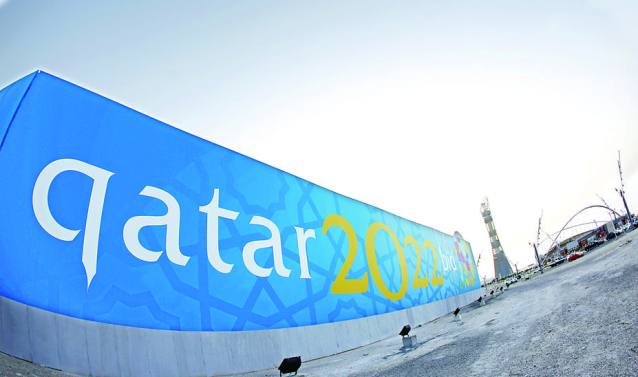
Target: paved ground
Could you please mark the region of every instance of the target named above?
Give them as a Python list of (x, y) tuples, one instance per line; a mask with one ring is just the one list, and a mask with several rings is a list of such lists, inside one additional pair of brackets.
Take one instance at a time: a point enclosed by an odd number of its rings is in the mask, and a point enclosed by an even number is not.
[(12, 357), (0, 352), (0, 376), (5, 377), (10, 377), (8, 376), (17, 377), (64, 377), (73, 376), (75, 375), (60, 372), (52, 369), (39, 366), (29, 362)]
[[(371, 345), (337, 355), (304, 363), (299, 373), (308, 377), (325, 376), (514, 376), (638, 376), (638, 230), (609, 243), (576, 261), (564, 264), (530, 280), (519, 282), (491, 300), (484, 306), (473, 305), (462, 310), (462, 324), (452, 321), (451, 315), (438, 319), (413, 330), (420, 342), (418, 347), (408, 352), (400, 350), (401, 340), (396, 336)], [(69, 376), (0, 353), (0, 376)], [(253, 377), (279, 375), (276, 369), (251, 373)]]
[[(419, 347), (409, 352), (402, 352), (399, 348), (402, 342), (398, 336), (352, 351), (303, 364), (301, 371), (306, 376), (484, 376), (638, 376), (638, 229), (615, 241), (608, 243), (577, 261), (565, 263), (527, 281), (518, 282), (483, 306), (473, 305), (462, 310), (463, 325), (453, 322), (451, 316), (440, 318), (413, 331), (421, 343)], [(271, 372), (258, 372), (252, 376), (277, 376)]]

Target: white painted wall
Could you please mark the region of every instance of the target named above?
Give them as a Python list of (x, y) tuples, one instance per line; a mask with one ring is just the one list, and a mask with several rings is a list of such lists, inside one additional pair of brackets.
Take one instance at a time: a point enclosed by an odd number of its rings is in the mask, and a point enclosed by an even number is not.
[(26, 305), (0, 296), (0, 351), (42, 365), (78, 374), (97, 376), (206, 376), (250, 371), (277, 367), (284, 357), (300, 355), (304, 361), (345, 351), (397, 334), (403, 325), (408, 324), (414, 326), (442, 316), (477, 299), (482, 293), (482, 288), (461, 295), (413, 308), (365, 318), (319, 325), (270, 330), (231, 332), (198, 332), (159, 330), (114, 325), (73, 318)]

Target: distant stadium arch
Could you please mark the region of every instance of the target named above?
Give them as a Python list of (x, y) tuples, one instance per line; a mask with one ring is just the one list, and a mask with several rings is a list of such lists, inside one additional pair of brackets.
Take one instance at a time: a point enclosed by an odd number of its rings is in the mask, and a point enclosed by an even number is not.
[[(610, 211), (614, 213), (619, 217), (623, 217), (618, 212), (611, 208), (605, 205), (595, 204), (597, 205), (592, 205), (582, 208), (569, 218), (569, 219), (564, 225), (556, 234), (556, 235), (552, 241), (552, 245), (558, 245), (558, 240), (562, 232), (566, 229), (568, 229), (568, 226), (574, 218), (584, 211), (595, 208), (602, 208)], [(550, 253), (548, 252), (543, 258), (543, 261)]]

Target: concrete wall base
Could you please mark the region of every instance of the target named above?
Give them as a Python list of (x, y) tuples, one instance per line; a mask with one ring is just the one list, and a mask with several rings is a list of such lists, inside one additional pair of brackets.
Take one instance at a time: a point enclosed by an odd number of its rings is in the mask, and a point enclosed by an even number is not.
[(283, 358), (300, 355), (305, 361), (353, 349), (397, 334), (403, 325), (409, 324), (413, 326), (430, 321), (478, 299), (482, 292), (482, 288), (461, 295), (424, 305), (390, 313), (364, 318), (319, 325), (269, 330), (233, 332), (200, 332), (157, 330), (107, 324), (69, 317), (26, 305), (0, 296), (0, 351), (45, 366), (83, 375), (100, 376), (205, 376), (244, 372), (277, 367)]

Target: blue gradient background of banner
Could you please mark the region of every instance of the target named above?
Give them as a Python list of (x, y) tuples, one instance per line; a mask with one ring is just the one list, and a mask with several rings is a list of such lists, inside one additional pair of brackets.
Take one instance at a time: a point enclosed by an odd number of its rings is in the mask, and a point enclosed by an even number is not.
[[(468, 287), (462, 283), (477, 273), (469, 242), (429, 228), (336, 193), (222, 147), (186, 133), (46, 73), (37, 72), (0, 91), (0, 137), (5, 136), (0, 151), (0, 295), (31, 305), (66, 315), (101, 322), (149, 328), (200, 331), (240, 331), (311, 325), (360, 318), (425, 304), (480, 288), (478, 275)], [(110, 180), (104, 204), (96, 274), (88, 289), (82, 261), (82, 233), (69, 243), (50, 236), (36, 221), (31, 203), (34, 181), (48, 163), (61, 158), (77, 159), (115, 173)], [(439, 270), (446, 282), (439, 287), (412, 288), (417, 257), (413, 249), (405, 248), (409, 280), (407, 295), (395, 302), (382, 295), (370, 276), (368, 293), (335, 295), (329, 290), (343, 264), (347, 249), (344, 232), (334, 227), (324, 235), (321, 230), (324, 219), (333, 212), (344, 217), (354, 226), (360, 246), (348, 278), (358, 278), (368, 271), (363, 239), (370, 224), (376, 221), (386, 224), (402, 240), (410, 234), (421, 244), (429, 239), (438, 250)], [(127, 219), (137, 215), (163, 215), (167, 207), (159, 200), (138, 195), (145, 185), (156, 186), (176, 197), (181, 209), (180, 244), (182, 252), (192, 258), (184, 267), (171, 263), (164, 254), (155, 263), (143, 262), (127, 252), (121, 232)], [(266, 217), (276, 223), (281, 233), (284, 263), (292, 272), (287, 279), (274, 273), (266, 279), (253, 276), (242, 263), (242, 248), (247, 242), (270, 237), (265, 228), (248, 224), (253, 215)], [(66, 172), (57, 177), (50, 188), (49, 205), (56, 220), (68, 228), (83, 229), (92, 182), (80, 173)], [(198, 208), (210, 201), (213, 188), (220, 188), (220, 206), (241, 213), (236, 221), (220, 219), (219, 234), (222, 259), (236, 266), (230, 274), (220, 274), (209, 264), (206, 252), (206, 216)], [(402, 282), (397, 254), (387, 233), (379, 233), (375, 249), (383, 282), (395, 293)], [(307, 243), (311, 279), (301, 279), (294, 226), (315, 230), (317, 237)], [(163, 227), (143, 228), (139, 238), (144, 246), (153, 250), (165, 250), (165, 231)], [(272, 267), (272, 251), (257, 251), (257, 263)], [(455, 257), (457, 269), (444, 271), (442, 259)], [(423, 269), (431, 275), (432, 255), (424, 252)], [(397, 196), (403, 184), (413, 184), (408, 181), (397, 183)], [(328, 144), (325, 153), (335, 153)], [(383, 179), (383, 171), (378, 171), (378, 179)]]

